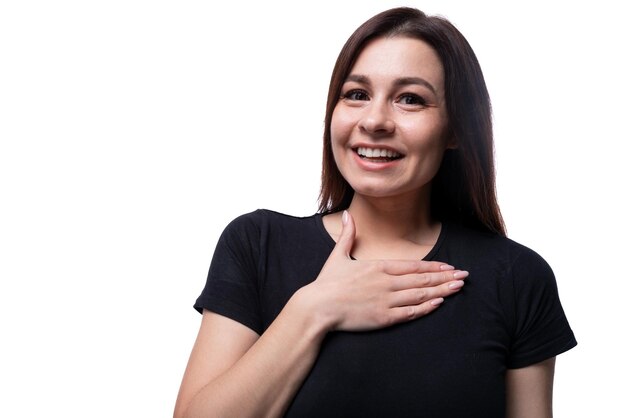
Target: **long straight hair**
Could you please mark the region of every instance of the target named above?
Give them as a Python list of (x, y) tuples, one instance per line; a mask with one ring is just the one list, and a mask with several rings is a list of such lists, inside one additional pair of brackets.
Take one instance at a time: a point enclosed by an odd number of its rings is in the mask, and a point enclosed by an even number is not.
[(332, 151), (330, 129), (334, 109), (339, 99), (342, 87), (362, 49), (372, 40), (383, 37), (408, 37), (422, 40), (430, 45), (437, 53), (443, 64), (445, 83), (445, 98), (450, 134), (457, 147), (446, 150), (440, 167), (432, 182), (431, 197), (431, 211), (434, 219), (455, 221), (467, 226), (506, 235), (506, 230), (496, 197), (493, 134), (490, 99), (480, 65), (471, 47), (463, 35), (446, 19), (436, 16), (428, 16), (418, 9), (402, 7), (388, 10), (373, 17), (361, 25), (348, 39), (337, 58), (330, 82), (327, 101), (323, 142), (322, 180), (319, 201), (319, 213), (331, 213), (347, 209), (355, 192), (338, 170)]

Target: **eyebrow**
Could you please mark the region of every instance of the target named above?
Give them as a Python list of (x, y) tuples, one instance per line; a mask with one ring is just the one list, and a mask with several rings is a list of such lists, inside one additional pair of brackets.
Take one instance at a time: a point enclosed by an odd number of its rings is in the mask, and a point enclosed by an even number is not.
[[(394, 85), (398, 86), (413, 85), (415, 84), (424, 86), (436, 94), (435, 88), (427, 81), (422, 78), (418, 77), (402, 77), (394, 80)], [(371, 81), (367, 76), (358, 74), (351, 74), (346, 78), (346, 82), (350, 81), (364, 84), (371, 85)]]

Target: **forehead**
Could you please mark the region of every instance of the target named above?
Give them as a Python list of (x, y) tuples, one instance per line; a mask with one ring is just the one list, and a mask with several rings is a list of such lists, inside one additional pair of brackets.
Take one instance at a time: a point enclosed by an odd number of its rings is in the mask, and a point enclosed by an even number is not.
[(427, 43), (419, 39), (404, 37), (385, 37), (372, 40), (367, 44), (358, 56), (350, 74), (365, 75), (372, 79), (381, 81), (407, 77), (419, 77), (425, 79), (439, 90), (443, 90), (444, 82), (444, 72), (442, 63), (436, 51)]

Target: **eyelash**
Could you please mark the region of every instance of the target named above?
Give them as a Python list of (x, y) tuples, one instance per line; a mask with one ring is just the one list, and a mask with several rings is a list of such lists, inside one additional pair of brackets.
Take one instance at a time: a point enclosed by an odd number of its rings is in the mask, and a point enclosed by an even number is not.
[(352, 89), (342, 95), (342, 98), (349, 100), (365, 100), (363, 99), (357, 99), (353, 97), (352, 96), (356, 94), (361, 94), (369, 98), (369, 97), (365, 91), (360, 89)]
[[(366, 91), (359, 89), (351, 89), (341, 96), (342, 99), (360, 101), (370, 99)], [(399, 101), (408, 98), (413, 99), (416, 103), (407, 103), (407, 105), (417, 105), (422, 106), (426, 105), (426, 101), (420, 96), (416, 94), (410, 93), (404, 93), (399, 97)], [(354, 96), (358, 94), (365, 96), (365, 98), (356, 99)]]
[(405, 93), (407, 94), (403, 94), (400, 96), (400, 100), (407, 98), (409, 98), (413, 99), (416, 103), (410, 103), (410, 105), (418, 105), (422, 106), (426, 105), (426, 101), (420, 96), (415, 94)]

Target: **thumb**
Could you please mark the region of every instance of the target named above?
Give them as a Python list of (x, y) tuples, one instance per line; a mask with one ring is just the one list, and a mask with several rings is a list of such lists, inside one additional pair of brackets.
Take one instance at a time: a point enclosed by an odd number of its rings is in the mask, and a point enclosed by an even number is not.
[(346, 209), (342, 215), (342, 229), (334, 250), (345, 257), (350, 258), (350, 254), (352, 249), (355, 238), (356, 228), (352, 217)]

